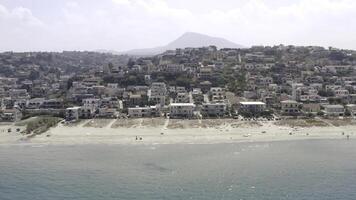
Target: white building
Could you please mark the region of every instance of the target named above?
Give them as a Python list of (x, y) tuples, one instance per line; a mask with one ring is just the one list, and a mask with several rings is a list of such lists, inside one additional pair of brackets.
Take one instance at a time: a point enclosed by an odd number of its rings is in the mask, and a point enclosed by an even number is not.
[(193, 117), (195, 108), (195, 105), (192, 103), (173, 103), (169, 105), (170, 111), (170, 117), (173, 118), (189, 118)]
[(22, 119), (22, 113), (16, 105), (13, 109), (4, 109), (0, 110), (0, 121), (10, 121), (14, 122), (19, 121)]
[(69, 107), (71, 108), (66, 108), (66, 118), (64, 118), (68, 121), (75, 121), (79, 120), (79, 119), (81, 115), (81, 107)]
[(345, 111), (344, 106), (342, 105), (326, 105), (322, 106), (324, 107), (324, 113), (329, 116), (343, 116)]
[(290, 115), (295, 115), (300, 113), (299, 103), (297, 101), (291, 100), (287, 100), (285, 101), (281, 101), (281, 110), (283, 114)]
[(262, 112), (265, 111), (266, 105), (265, 103), (261, 102), (240, 102), (239, 105), (239, 112), (242, 113), (257, 114)]
[(350, 104), (346, 105), (346, 110), (348, 110), (351, 114), (352, 116), (356, 115), (356, 104)]
[(81, 115), (79, 115), (83, 118), (90, 118), (94, 116), (96, 111), (99, 109), (100, 103), (100, 99), (96, 99), (92, 98), (94, 99), (85, 99), (82, 101), (83, 105), (81, 111)]
[(157, 107), (155, 106), (151, 106), (149, 107), (142, 107), (128, 108), (128, 116), (133, 118), (146, 117), (155, 117), (159, 116), (159, 111)]

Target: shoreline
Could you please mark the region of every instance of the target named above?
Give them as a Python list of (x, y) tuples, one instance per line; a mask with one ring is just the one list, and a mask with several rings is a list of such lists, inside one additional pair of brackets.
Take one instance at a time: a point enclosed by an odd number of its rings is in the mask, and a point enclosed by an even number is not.
[(321, 126), (297, 127), (282, 125), (273, 121), (266, 121), (260, 122), (250, 121), (246, 122), (223, 119), (215, 120), (196, 120), (192, 121), (186, 120), (146, 119), (112, 120), (114, 119), (97, 119), (93, 120), (85, 120), (80, 123), (68, 126), (59, 123), (56, 127), (51, 128), (46, 132), (32, 138), (28, 138), (18, 132), (8, 133), (6, 131), (9, 127), (13, 129), (19, 127), (23, 130), (25, 126), (17, 126), (9, 124), (5, 125), (0, 125), (0, 145), (77, 145), (96, 144), (119, 145), (148, 145), (171, 144), (215, 144), (261, 142), (284, 141), (319, 139), (347, 139), (348, 134), (350, 139), (356, 138), (356, 125), (334, 126)]

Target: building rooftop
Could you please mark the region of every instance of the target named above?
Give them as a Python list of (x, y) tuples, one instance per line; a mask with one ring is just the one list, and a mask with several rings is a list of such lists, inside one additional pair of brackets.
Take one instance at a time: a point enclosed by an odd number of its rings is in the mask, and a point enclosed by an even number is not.
[(344, 108), (344, 106), (342, 105), (324, 105), (325, 108)]
[(265, 103), (261, 102), (240, 102), (240, 104), (245, 105), (265, 105)]
[(68, 110), (74, 110), (82, 108), (80, 106), (77, 106), (73, 107), (65, 108)]
[(170, 106), (195, 106), (195, 104), (193, 103), (171, 103)]
[(297, 101), (293, 100), (284, 100), (286, 101), (281, 101), (281, 103), (299, 103)]

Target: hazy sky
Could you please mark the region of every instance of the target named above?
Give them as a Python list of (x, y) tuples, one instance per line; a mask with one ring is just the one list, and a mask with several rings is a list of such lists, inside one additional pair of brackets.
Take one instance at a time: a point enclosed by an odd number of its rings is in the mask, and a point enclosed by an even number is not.
[(356, 49), (356, 0), (217, 0), (62, 0), (0, 0), (0, 51), (48, 51), (109, 49), (118, 51), (164, 45), (188, 31), (203, 33), (213, 36), (223, 37), (236, 43), (247, 46), (254, 45), (263, 45), (286, 44), (332, 46), (343, 48)]

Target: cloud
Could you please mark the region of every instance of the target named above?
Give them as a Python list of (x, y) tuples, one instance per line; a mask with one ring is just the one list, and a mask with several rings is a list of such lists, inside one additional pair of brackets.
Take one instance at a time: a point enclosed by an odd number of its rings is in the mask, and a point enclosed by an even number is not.
[(67, 8), (78, 8), (79, 6), (78, 2), (72, 1), (68, 1), (70, 2), (66, 2), (66, 4), (65, 4)]
[[(220, 10), (213, 10), (200, 16), (199, 21), (207, 25), (210, 21), (210, 26), (215, 28), (214, 33), (221, 34), (238, 41), (244, 40), (251, 44), (275, 44), (282, 43), (311, 45), (316, 44), (341, 46), (349, 48), (356, 48), (356, 44), (352, 44), (346, 45), (347, 40), (352, 40), (353, 36), (356, 32), (356, 26), (350, 26), (353, 22), (356, 15), (356, 1), (344, 0), (337, 1), (333, 0), (302, 0), (286, 6), (276, 7), (269, 7), (264, 1), (258, 0), (252, 0), (238, 8), (232, 8), (224, 11)], [(201, 26), (202, 31), (209, 31), (207, 26)]]
[(131, 3), (131, 1), (129, 0), (111, 0), (118, 5), (130, 5)]
[(13, 25), (9, 27), (18, 26), (41, 26), (44, 24), (38, 18), (34, 17), (32, 13), (29, 9), (21, 7), (17, 7), (12, 10), (9, 10), (5, 7), (0, 4), (0, 23), (2, 23), (2, 25), (12, 23)]
[(34, 47), (41, 46), (42, 42), (37, 40), (36, 37), (42, 37), (42, 30), (45, 26), (43, 22), (39, 19), (35, 17), (29, 9), (22, 7), (17, 7), (11, 10), (8, 9), (0, 4), (0, 25), (1, 29), (0, 34), (0, 51), (7, 51), (12, 50), (19, 51), (30, 50)]
[[(268, 6), (266, 2), (261, 0), (251, 0), (246, 2), (240, 6), (222, 10), (212, 9), (202, 13), (194, 13), (186, 9), (179, 9), (170, 7), (165, 0), (149, 0), (145, 1), (141, 0), (127, 0), (125, 3), (127, 9), (135, 13), (134, 15), (129, 18), (134, 25), (150, 24), (152, 26), (142, 29), (148, 32), (159, 31), (170, 36), (169, 31), (180, 32), (191, 30), (219, 36), (227, 37), (232, 40), (245, 44), (268, 44), (270, 45), (282, 43), (306, 45), (313, 45), (317, 44), (326, 46), (331, 45), (349, 48), (356, 48), (356, 44), (348, 44), (351, 39), (356, 33), (356, 27), (350, 25), (356, 17), (356, 1), (348, 0), (301, 0), (282, 6)], [(195, 6), (199, 6), (204, 2), (200, 1)], [(189, 6), (194, 6), (193, 1)], [(122, 1), (119, 7), (122, 8)], [(118, 0), (113, 0), (116, 4)]]
[[(352, 26), (356, 17), (356, 1), (352, 0), (292, 0), (287, 3), (272, 5), (263, 0), (235, 0), (242, 2), (225, 8), (211, 6), (204, 9), (198, 9), (204, 7), (204, 0), (182, 0), (184, 7), (175, 6), (168, 0), (110, 0), (102, 1), (76, 0), (67, 0), (57, 10), (56, 15), (58, 20), (44, 23), (38, 17), (34, 16), (30, 9), (19, 6), (11, 10), (0, 5), (0, 26), (7, 28), (0, 32), (0, 41), (2, 50), (26, 48), (40, 50), (77, 50), (109, 49), (122, 50), (155, 46), (165, 44), (187, 31), (195, 31), (226, 38), (244, 45), (251, 45), (258, 44), (271, 45), (283, 43), (287, 44), (332, 46), (356, 49), (356, 26)], [(217, 2), (223, 4), (231, 0)], [(25, 41), (26, 46), (18, 44)], [(25, 40), (31, 37), (31, 42)], [(46, 9), (56, 9), (51, 7)]]

